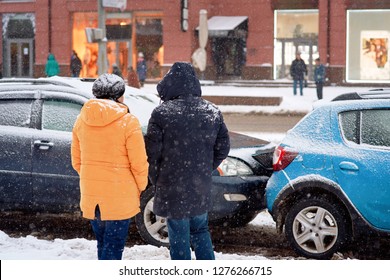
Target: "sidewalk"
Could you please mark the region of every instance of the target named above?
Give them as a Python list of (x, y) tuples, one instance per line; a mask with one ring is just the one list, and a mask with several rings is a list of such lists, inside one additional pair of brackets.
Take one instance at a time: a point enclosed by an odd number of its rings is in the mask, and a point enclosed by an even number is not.
[[(369, 89), (365, 87), (324, 87), (324, 100), (318, 101), (315, 87), (304, 88), (304, 96), (294, 96), (293, 93), (292, 85), (286, 85), (282, 87), (265, 87), (243, 86), (241, 83), (239, 86), (233, 85), (208, 84), (202, 83), (202, 94), (203, 98), (211, 100), (217, 105), (224, 114), (255, 114), (299, 116), (303, 117), (313, 109), (313, 105), (317, 102), (325, 102), (332, 99), (342, 93), (365, 90)], [(237, 131), (237, 132), (257, 138), (263, 139), (272, 142), (279, 143), (286, 133), (278, 133)], [(278, 105), (263, 104), (261, 105), (253, 105), (254, 98), (265, 100), (276, 98), (280, 100)], [(156, 88), (156, 84), (145, 84), (144, 90), (157, 94)], [(237, 104), (229, 105), (220, 105), (220, 101), (227, 100), (238, 100), (239, 97), (241, 101)]]
[[(238, 85), (232, 84), (216, 83), (201, 81), (202, 85), (202, 96), (215, 104), (225, 113), (251, 113), (274, 114), (297, 114), (304, 115), (311, 111), (314, 103), (318, 101), (315, 86), (310, 86), (303, 89), (303, 96), (294, 96), (291, 81), (289, 85), (279, 86), (247, 86), (245, 82)], [(367, 90), (367, 87), (351, 87), (329, 86), (323, 89), (324, 99), (319, 102), (324, 102), (332, 99), (342, 93), (365, 90)], [(156, 88), (156, 84), (145, 84), (144, 90), (150, 92), (157, 93)]]

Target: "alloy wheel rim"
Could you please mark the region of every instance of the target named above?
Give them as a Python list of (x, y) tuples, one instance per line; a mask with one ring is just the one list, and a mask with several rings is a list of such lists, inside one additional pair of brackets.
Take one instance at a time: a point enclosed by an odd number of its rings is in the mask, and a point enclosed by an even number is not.
[(293, 224), (293, 233), (295, 241), (302, 249), (308, 252), (317, 254), (326, 252), (334, 246), (337, 240), (338, 234), (338, 228), (336, 220), (332, 214), (324, 208), (316, 206), (312, 206), (304, 209), (299, 212), (294, 219)]
[(164, 243), (169, 242), (166, 221), (166, 219), (162, 217), (158, 216), (154, 214), (153, 209), (154, 198), (150, 199), (152, 200), (149, 200), (145, 207), (144, 212), (144, 221), (146, 229), (150, 235), (151, 236), (155, 239), (159, 241)]

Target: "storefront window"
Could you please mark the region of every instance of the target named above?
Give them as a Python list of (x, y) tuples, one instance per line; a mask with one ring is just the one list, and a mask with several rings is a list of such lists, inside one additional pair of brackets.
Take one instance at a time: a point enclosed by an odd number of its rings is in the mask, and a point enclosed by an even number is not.
[[(137, 56), (139, 52), (143, 52), (148, 68), (148, 77), (159, 78), (161, 75), (160, 67), (163, 63), (162, 23), (162, 14), (150, 13), (137, 14), (133, 19), (131, 13), (108, 13), (106, 16), (107, 58), (107, 71), (112, 73), (113, 65), (117, 65), (121, 71), (124, 78), (127, 76), (128, 67), (131, 66), (136, 70)], [(73, 13), (73, 44), (72, 46), (82, 61), (83, 66), (80, 77), (98, 77), (97, 61), (98, 55), (98, 43), (88, 43), (85, 32), (85, 28), (98, 28), (98, 13)]]
[(120, 70), (124, 79), (127, 76), (128, 66), (132, 64), (132, 50), (131, 41), (133, 36), (132, 31), (132, 20), (130, 14), (122, 14), (109, 14), (106, 20), (107, 51), (108, 69), (107, 69), (110, 74), (113, 70), (113, 66), (117, 65)]
[[(97, 77), (98, 73), (97, 63), (98, 53), (98, 43), (88, 43), (86, 37), (85, 28), (98, 28), (98, 13), (73, 13), (73, 31), (72, 35), (73, 43), (73, 50), (75, 50), (82, 62), (82, 69), (80, 75), (82, 77)], [(69, 52), (69, 57), (71, 54)]]
[(390, 79), (390, 70), (388, 58), (388, 52), (390, 37), (390, 10), (349, 10), (347, 13), (347, 57), (346, 74), (348, 82), (360, 82), (364, 81), (373, 82), (382, 82)]
[(161, 18), (162, 14), (152, 13), (150, 14), (137, 14), (135, 18), (136, 28), (136, 41), (135, 45), (137, 52), (135, 53), (143, 53), (147, 66), (148, 71), (146, 75), (150, 78), (160, 78), (162, 74), (161, 73), (161, 66), (163, 63), (163, 51), (164, 53), (162, 30), (163, 23)]
[(291, 63), (295, 58), (295, 54), (297, 51), (301, 52), (301, 56), (302, 58), (308, 66), (309, 78), (312, 76), (312, 71), (315, 57), (318, 57), (318, 10), (277, 10), (275, 13), (275, 40), (274, 63), (274, 79), (278, 79), (289, 78), (289, 70)]

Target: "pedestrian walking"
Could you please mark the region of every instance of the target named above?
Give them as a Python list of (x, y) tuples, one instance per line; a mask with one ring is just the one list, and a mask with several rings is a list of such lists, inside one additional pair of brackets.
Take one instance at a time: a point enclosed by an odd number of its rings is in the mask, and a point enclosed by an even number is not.
[(129, 66), (128, 69), (127, 81), (129, 86), (136, 88), (140, 88), (140, 83), (137, 74), (132, 66)]
[(71, 76), (74, 77), (79, 77), (82, 67), (82, 63), (80, 58), (79, 58), (77, 53), (73, 49), (70, 62), (70, 66)]
[(81, 194), (80, 207), (84, 218), (89, 219), (97, 241), (97, 252), (99, 260), (121, 260), (131, 220), (140, 210), (140, 194), (146, 188), (148, 181), (148, 165), (143, 135), (138, 119), (130, 113), (128, 107), (122, 103), (124, 99), (125, 83), (119, 76), (111, 74), (102, 74), (93, 84), (92, 91), (96, 99), (91, 99), (85, 103), (76, 121), (73, 129), (71, 150), (72, 166), (78, 173), (80, 177), (80, 190)]
[(301, 57), (301, 53), (297, 51), (296, 56), (297, 57), (293, 61), (290, 68), (290, 75), (292, 76), (293, 80), (293, 94), (296, 95), (297, 93), (297, 86), (299, 82), (300, 95), (302, 96), (303, 94), (304, 80), (306, 74), (307, 76), (307, 69), (306, 65), (304, 61)]
[(315, 80), (317, 96), (319, 100), (323, 98), (323, 85), (325, 81), (326, 70), (324, 65), (321, 63), (320, 58), (316, 58), (318, 59), (315, 59), (314, 79)]
[(45, 73), (47, 77), (51, 77), (59, 74), (60, 72), (59, 65), (54, 55), (50, 53), (48, 56), (47, 61), (45, 67)]
[(144, 54), (141, 52), (139, 52), (138, 56), (137, 67), (137, 71), (138, 77), (141, 87), (145, 86), (144, 85), (145, 79), (146, 81), (147, 67), (146, 62), (144, 58)]
[(149, 165), (149, 179), (155, 187), (154, 208), (154, 213), (159, 216), (167, 218), (167, 225), (170, 244), (170, 255), (173, 260), (183, 259), (187, 260), (191, 259), (191, 245), (195, 252), (196, 260), (208, 260), (215, 259), (212, 243), (208, 226), (208, 212), (212, 206), (211, 195), (212, 173), (227, 156), (230, 148), (230, 142), (227, 128), (220, 110), (214, 104), (202, 99), (200, 83), (191, 64), (177, 61), (157, 85), (157, 91), (163, 103), (156, 107), (152, 113), (145, 138)]

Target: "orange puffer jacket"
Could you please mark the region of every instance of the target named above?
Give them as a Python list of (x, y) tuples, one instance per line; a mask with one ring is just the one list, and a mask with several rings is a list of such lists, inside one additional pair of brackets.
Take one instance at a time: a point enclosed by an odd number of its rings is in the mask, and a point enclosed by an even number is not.
[(79, 173), (81, 197), (80, 206), (84, 217), (88, 219), (94, 219), (96, 206), (99, 205), (102, 220), (121, 220), (133, 217), (140, 211), (140, 194), (147, 186), (148, 165), (144, 140), (138, 119), (128, 112), (128, 108), (124, 105), (111, 100), (101, 99), (92, 99), (85, 103), (74, 125), (71, 150), (73, 168)]

